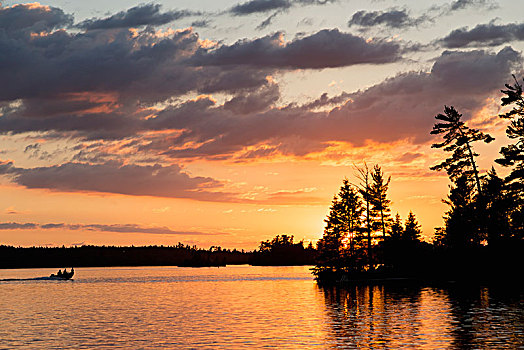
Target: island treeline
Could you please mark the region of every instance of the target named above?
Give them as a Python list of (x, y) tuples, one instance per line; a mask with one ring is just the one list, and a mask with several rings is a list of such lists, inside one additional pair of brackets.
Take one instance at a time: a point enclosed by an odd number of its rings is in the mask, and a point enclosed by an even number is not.
[(131, 266), (172, 266), (205, 267), (245, 264), (258, 265), (313, 265), (316, 251), (310, 243), (306, 248), (303, 241), (294, 242), (294, 236), (282, 234), (277, 236), (270, 240), (260, 242), (259, 249), (252, 251), (248, 251), (233, 249), (225, 249), (219, 246), (212, 246), (208, 249), (204, 249), (179, 243), (174, 246), (126, 246), (128, 247), (86, 245), (75, 247), (17, 247), (0, 245), (0, 268), (36, 268), (73, 266), (78, 267)]
[(436, 116), (437, 121), (430, 133), (441, 137), (441, 141), (434, 143), (431, 147), (441, 149), (450, 156), (430, 169), (437, 171), (446, 170), (450, 180), (450, 192), (444, 201), (449, 208), (444, 215), (444, 226), (436, 228), (433, 241), (429, 243), (421, 240), (421, 229), (414, 213), (410, 212), (404, 223), (398, 213), (393, 219), (387, 193), (391, 177), (386, 177), (379, 165), (356, 167), (357, 184), (344, 179), (340, 190), (334, 197), (326, 220), (325, 231), (317, 246), (318, 250), (314, 273), (319, 282), (400, 278), (459, 280), (474, 279), (480, 280), (507, 279), (520, 283), (522, 272), (522, 257), (524, 237), (524, 99), (522, 95), (522, 86), (514, 76), (514, 85), (506, 84), (502, 105), (511, 107), (510, 111), (499, 116), (509, 121), (506, 132), (512, 143), (500, 149), (501, 157), (495, 161), (510, 170), (505, 178), (499, 177), (493, 166), (486, 174), (480, 171), (476, 161), (478, 155), (473, 148), (476, 142), (491, 143), (494, 139), (490, 135), (469, 127), (462, 119), (462, 115), (453, 106), (445, 107), (444, 113)]
[(250, 262), (253, 265), (277, 266), (288, 265), (312, 265), (315, 263), (316, 251), (311, 241), (306, 247), (303, 240), (295, 243), (293, 235), (278, 235), (271, 240), (263, 241), (260, 244), (258, 249), (253, 252), (253, 256)]

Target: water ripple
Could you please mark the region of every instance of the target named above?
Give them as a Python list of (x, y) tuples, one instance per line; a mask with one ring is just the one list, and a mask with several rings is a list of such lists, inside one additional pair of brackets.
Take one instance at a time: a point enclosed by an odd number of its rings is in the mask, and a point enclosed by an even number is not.
[[(319, 288), (312, 279), (308, 267), (240, 267), (194, 269), (167, 267), (77, 269), (76, 281), (0, 281), (0, 348), (59, 349), (66, 348), (89, 349), (95, 348), (112, 349), (203, 348), (242, 349), (265, 348), (291, 349), (420, 348), (424, 349), (465, 348), (517, 348), (524, 343), (523, 293), (517, 292), (508, 293), (502, 289), (482, 287), (467, 287), (383, 286), (343, 288)], [(31, 276), (48, 275), (51, 271), (43, 270), (0, 270), (0, 278), (27, 278)]]

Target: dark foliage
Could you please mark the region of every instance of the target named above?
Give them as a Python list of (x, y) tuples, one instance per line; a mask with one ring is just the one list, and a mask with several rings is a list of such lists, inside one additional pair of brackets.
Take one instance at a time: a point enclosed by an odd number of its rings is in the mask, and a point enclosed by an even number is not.
[(295, 243), (294, 236), (282, 234), (284, 235), (278, 235), (271, 240), (263, 241), (261, 242), (258, 250), (254, 251), (250, 263), (253, 265), (263, 265), (268, 266), (272, 265), (276, 266), (297, 265), (310, 265), (314, 264), (316, 251), (311, 243), (306, 247), (304, 246), (304, 242), (302, 241)]
[(518, 83), (517, 79), (513, 76), (515, 83), (513, 86), (506, 84), (507, 90), (500, 90), (507, 96), (502, 98), (502, 106), (513, 105), (513, 109), (508, 112), (499, 116), (511, 121), (506, 130), (507, 136), (511, 139), (515, 140), (515, 143), (502, 148), (500, 152), (504, 157), (495, 161), (504, 166), (512, 166), (514, 168), (507, 179), (512, 181), (519, 180), (521, 185), (524, 180), (524, 98), (522, 95), (522, 85)]
[(325, 254), (338, 263), (327, 265), (328, 259), (317, 261), (316, 278), (320, 283), (333, 282), (369, 282), (402, 277), (420, 280), (463, 281), (497, 281), (519, 279), (522, 274), (522, 253), (524, 246), (524, 99), (522, 95), (522, 86), (516, 79), (513, 86), (506, 84), (502, 105), (514, 106), (511, 110), (499, 117), (511, 120), (505, 133), (516, 142), (501, 149), (502, 158), (497, 160), (500, 165), (513, 168), (504, 180), (498, 176), (494, 168), (481, 176), (475, 160), (478, 155), (471, 145), (478, 140), (489, 144), (493, 139), (490, 135), (468, 127), (461, 119), (462, 115), (453, 107), (445, 107), (444, 114), (438, 114), (435, 118), (440, 121), (434, 125), (431, 134), (442, 135), (444, 141), (431, 145), (451, 153), (450, 157), (430, 169), (435, 170), (446, 170), (451, 182), (449, 194), (444, 202), (450, 207), (444, 216), (445, 225), (436, 229), (432, 244), (421, 241), (421, 229), (415, 216), (411, 211), (403, 226), (400, 215), (396, 215), (394, 220), (389, 221), (386, 194), (389, 183), (376, 165), (372, 174), (367, 167), (359, 169), (360, 193), (367, 206), (363, 216), (363, 232), (368, 232), (368, 245), (371, 240), (371, 227), (382, 229), (383, 239), (368, 249), (369, 261), (374, 260), (366, 270), (356, 270), (344, 258), (344, 247), (342, 243), (347, 235), (332, 219), (335, 215), (340, 198), (335, 197), (328, 217), (324, 236), (319, 242), (319, 258)]
[(406, 220), (405, 224), (405, 228), (402, 235), (402, 240), (406, 241), (407, 242), (420, 242), (422, 231), (421, 232), (421, 227), (412, 211), (410, 211)]
[(506, 96), (502, 98), (502, 106), (513, 105), (513, 109), (499, 117), (511, 120), (506, 131), (510, 139), (516, 139), (515, 143), (501, 149), (502, 158), (495, 160), (501, 165), (513, 168), (505, 180), (499, 177), (493, 167), (486, 176), (480, 177), (474, 159), (477, 155), (472, 151), (471, 142), (482, 140), (487, 143), (493, 139), (488, 135), (468, 128), (460, 120), (461, 115), (452, 107), (446, 107), (445, 116), (440, 114), (435, 118), (448, 122), (444, 124), (436, 124), (431, 134), (445, 133), (443, 142), (432, 146), (455, 152), (453, 156), (431, 169), (438, 170), (445, 167), (452, 183), (448, 199), (444, 201), (450, 207), (444, 216), (445, 227), (438, 230), (435, 239), (437, 245), (460, 250), (481, 245), (489, 245), (493, 246), (508, 245), (524, 238), (523, 224), (524, 184), (522, 174), (524, 155), (524, 100), (522, 96), (522, 87), (515, 78), (515, 86), (506, 85), (507, 90), (501, 90)]
[(383, 171), (379, 165), (375, 165), (371, 174), (372, 183), (371, 186), (371, 200), (373, 212), (375, 212), (377, 217), (374, 223), (376, 228), (382, 231), (383, 239), (386, 239), (386, 233), (391, 225), (390, 211), (390, 205), (391, 201), (387, 198), (387, 193), (391, 178), (389, 176), (386, 181)]
[(464, 175), (456, 179), (454, 185), (450, 187), (450, 192), (447, 199), (443, 201), (451, 208), (444, 214), (445, 228), (444, 234), (442, 238), (442, 242), (445, 246), (462, 249), (468, 246), (479, 244), (482, 238), (478, 236), (479, 228), (479, 217), (475, 205), (475, 195), (473, 183)]
[(479, 174), (475, 160), (478, 155), (472, 149), (472, 143), (478, 141), (483, 141), (489, 143), (494, 140), (489, 134), (485, 134), (475, 129), (471, 129), (464, 124), (461, 120), (462, 115), (452, 106), (445, 106), (445, 114), (439, 114), (434, 118), (441, 121), (435, 124), (430, 134), (443, 134), (444, 142), (432, 144), (432, 148), (442, 148), (447, 152), (452, 152), (452, 156), (438, 164), (430, 168), (437, 171), (445, 169), (452, 182), (465, 175), (469, 178), (474, 178), (477, 188), (478, 193), (482, 193)]
[(317, 248), (318, 252), (316, 261), (315, 274), (329, 273), (343, 271), (363, 271), (368, 260), (365, 235), (367, 230), (363, 224), (366, 211), (364, 208), (359, 192), (354, 186), (350, 184), (348, 179), (344, 179), (338, 194), (333, 199), (329, 214), (325, 220), (326, 225), (323, 236), (317, 243)]
[(364, 216), (365, 224), (365, 229), (367, 237), (367, 249), (368, 265), (370, 266), (374, 264), (371, 260), (372, 254), (372, 231), (375, 214), (372, 208), (372, 200), (371, 181), (371, 177), (369, 169), (366, 163), (365, 163), (363, 168), (356, 167), (357, 172), (358, 172), (357, 176), (360, 181), (358, 188), (360, 194), (365, 205), (365, 212)]
[(511, 171), (504, 181), (506, 185), (505, 191), (509, 201), (513, 202), (512, 209), (509, 213), (509, 219), (512, 237), (520, 239), (524, 238), (524, 169), (524, 98), (522, 94), (522, 85), (518, 83), (517, 79), (513, 76), (515, 83), (513, 86), (506, 84), (506, 90), (501, 90), (506, 96), (502, 98), (502, 106), (513, 106), (513, 108), (508, 112), (499, 116), (510, 121), (506, 131), (507, 136), (514, 141), (514, 143), (501, 148), (500, 152), (503, 157), (495, 161), (506, 167), (512, 167)]
[(404, 230), (401, 219), (400, 215), (397, 213), (395, 216), (395, 218), (392, 223), (391, 228), (391, 239), (397, 240), (401, 240), (404, 232)]

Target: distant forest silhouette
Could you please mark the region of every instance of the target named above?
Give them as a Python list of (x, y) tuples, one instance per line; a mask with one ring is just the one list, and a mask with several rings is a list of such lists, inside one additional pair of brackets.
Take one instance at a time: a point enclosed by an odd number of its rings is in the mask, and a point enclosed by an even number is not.
[(124, 247), (110, 246), (97, 246), (87, 245), (76, 247), (27, 247), (0, 246), (0, 268), (36, 268), (69, 266), (82, 267), (125, 266), (169, 266), (208, 267), (244, 264), (277, 266), (282, 265), (314, 265), (316, 252), (311, 243), (306, 247), (303, 241), (294, 242), (294, 235), (278, 235), (271, 240), (261, 241), (258, 249), (251, 251), (224, 249), (219, 246), (212, 246), (208, 249), (204, 249), (179, 243), (175, 246), (143, 246), (139, 247), (131, 246)]
[(431, 147), (441, 149), (450, 156), (430, 169), (437, 171), (446, 170), (451, 183), (449, 195), (442, 201), (450, 207), (443, 216), (445, 225), (435, 229), (434, 240), (430, 243), (421, 241), (421, 227), (412, 211), (403, 223), (398, 212), (393, 219), (387, 194), (390, 181), (379, 165), (355, 167), (358, 183), (353, 184), (346, 178), (332, 201), (323, 236), (318, 242), (317, 260), (314, 273), (319, 282), (348, 281), (407, 277), (423, 279), (478, 279), (483, 280), (509, 278), (521, 280), (524, 230), (524, 99), (522, 95), (522, 86), (513, 75), (515, 83), (503, 90), (502, 106), (511, 106), (512, 110), (498, 116), (509, 121), (506, 132), (512, 143), (500, 149), (501, 157), (495, 162), (509, 169), (509, 174), (504, 178), (499, 177), (493, 167), (485, 175), (479, 171), (473, 146), (475, 142), (491, 143), (494, 139), (490, 135), (467, 126), (459, 112), (453, 107), (445, 106), (444, 113), (436, 116), (437, 121), (430, 133), (443, 138)]

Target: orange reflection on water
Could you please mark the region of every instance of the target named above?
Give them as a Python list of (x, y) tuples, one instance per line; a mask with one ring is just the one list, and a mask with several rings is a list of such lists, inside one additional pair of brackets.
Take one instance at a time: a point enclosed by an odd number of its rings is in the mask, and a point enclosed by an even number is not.
[[(334, 320), (334, 335), (338, 340), (345, 339), (347, 347), (370, 348), (404, 348), (408, 346), (420, 348), (447, 347), (453, 343), (453, 337), (449, 331), (451, 320), (449, 303), (442, 293), (429, 288), (396, 288), (381, 286), (362, 286), (352, 287), (347, 290), (341, 289), (324, 290), (328, 308)], [(336, 306), (338, 299), (342, 305), (342, 312), (336, 313)]]
[(75, 280), (66, 282), (33, 280), (30, 277), (47, 276), (57, 269), (0, 270), (0, 338), (2, 347), (39, 349), (60, 348), (210, 348), (233, 349), (271, 348), (282, 349), (383, 349), (433, 349), (438, 348), (467, 349), (517, 348), (524, 343), (524, 328), (522, 320), (522, 293), (513, 289), (508, 297), (504, 288), (447, 285), (439, 288), (401, 283), (376, 286), (355, 286), (343, 288), (319, 288), (313, 280), (308, 267), (271, 267), (229, 266), (225, 268), (133, 267), (97, 268), (77, 268)]
[(517, 291), (509, 295), (498, 295), (494, 298), (500, 302), (497, 306), (493, 306), (492, 288), (469, 286), (456, 286), (450, 285), (440, 288), (401, 284), (397, 285), (385, 285), (377, 286), (354, 286), (322, 288), (332, 330), (329, 334), (330, 342), (338, 343), (337, 347), (348, 348), (420, 348), (424, 349), (447, 348), (505, 348), (522, 343), (524, 338), (524, 330), (519, 306), (522, 302)]

